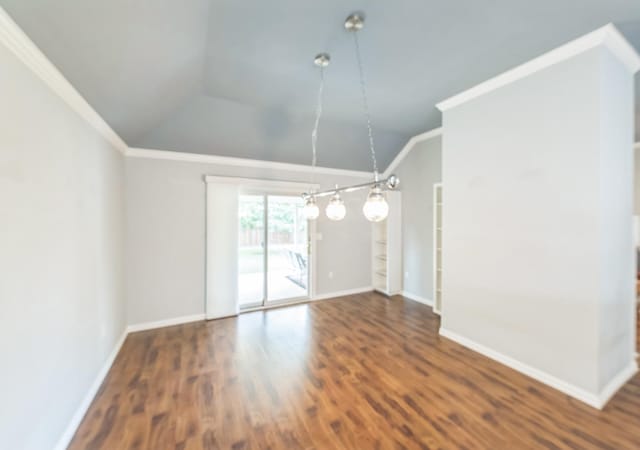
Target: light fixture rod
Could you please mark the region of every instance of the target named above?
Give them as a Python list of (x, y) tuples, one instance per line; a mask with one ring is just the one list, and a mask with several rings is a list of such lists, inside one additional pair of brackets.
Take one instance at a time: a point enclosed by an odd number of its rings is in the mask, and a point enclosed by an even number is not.
[(320, 83), (317, 98), (316, 116), (311, 136), (312, 152), (312, 161), (311, 184), (315, 184), (315, 170), (317, 163), (317, 149), (318, 131), (321, 117), (323, 112), (322, 108), (324, 84), (324, 71), (330, 62), (330, 55), (327, 53), (319, 53), (314, 59), (314, 63), (320, 70)]
[(336, 187), (336, 188), (319, 192), (301, 194), (304, 200), (310, 197), (318, 198), (330, 196), (342, 192), (347, 193), (370, 188), (375, 187), (385, 187), (390, 190), (392, 190), (396, 188), (399, 182), (397, 176), (391, 174), (388, 178), (380, 180), (376, 180), (360, 184), (342, 187)]
[(345, 24), (345, 29), (353, 34), (359, 77), (364, 113), (366, 121), (369, 145), (373, 168), (374, 178), (377, 182), (379, 176), (373, 136), (371, 117), (368, 101), (366, 84), (363, 64), (358, 36), (359, 32), (364, 26), (364, 14), (360, 13), (353, 13), (347, 17)]

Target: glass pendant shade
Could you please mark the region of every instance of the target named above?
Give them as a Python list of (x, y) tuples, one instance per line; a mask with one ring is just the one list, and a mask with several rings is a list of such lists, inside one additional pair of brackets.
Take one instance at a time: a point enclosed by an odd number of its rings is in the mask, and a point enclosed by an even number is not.
[(379, 187), (374, 187), (369, 194), (366, 202), (363, 207), (363, 213), (368, 220), (372, 222), (379, 222), (387, 218), (389, 207), (384, 195)]
[(318, 218), (319, 214), (319, 209), (313, 197), (308, 197), (303, 208), (303, 213), (304, 217), (308, 220), (314, 220)]
[(337, 193), (332, 196), (326, 208), (326, 214), (329, 219), (334, 221), (338, 221), (343, 219), (346, 214), (346, 209), (343, 201)]

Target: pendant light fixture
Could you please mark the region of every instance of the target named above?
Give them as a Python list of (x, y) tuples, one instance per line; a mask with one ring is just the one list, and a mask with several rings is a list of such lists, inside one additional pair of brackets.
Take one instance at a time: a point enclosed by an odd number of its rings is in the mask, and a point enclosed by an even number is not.
[(319, 214), (319, 208), (317, 205), (314, 196), (309, 196), (311, 197), (306, 198), (304, 207), (303, 208), (303, 213), (304, 217), (308, 220), (314, 220), (318, 218)]
[(379, 176), (375, 151), (370, 112), (369, 110), (364, 72), (359, 42), (358, 33), (364, 26), (364, 18), (362, 14), (357, 13), (353, 13), (345, 20), (345, 27), (347, 31), (351, 32), (353, 36), (360, 82), (364, 113), (367, 126), (369, 145), (372, 161), (374, 184), (371, 189), (363, 209), (363, 213), (368, 220), (374, 222), (378, 222), (386, 219), (388, 212), (388, 205), (384, 194), (377, 183), (379, 180)]
[(338, 192), (336, 192), (331, 198), (327, 206), (325, 211), (327, 216), (330, 220), (337, 221), (344, 219), (346, 212), (346, 208), (343, 201)]
[(378, 186), (374, 186), (370, 191), (366, 202), (363, 207), (363, 213), (368, 220), (374, 222), (379, 222), (383, 220), (387, 217), (389, 211), (389, 207), (383, 192)]
[[(319, 209), (316, 202), (317, 198), (332, 196), (325, 211), (329, 219), (335, 221), (342, 220), (346, 214), (346, 208), (340, 194), (342, 192), (350, 192), (369, 188), (369, 193), (362, 210), (366, 218), (372, 222), (379, 222), (385, 220), (389, 211), (389, 206), (386, 200), (384, 190), (392, 190), (398, 187), (399, 181), (397, 176), (391, 175), (381, 181), (378, 170), (374, 142), (371, 119), (368, 102), (364, 71), (360, 49), (358, 33), (364, 26), (364, 15), (360, 13), (354, 13), (348, 16), (344, 24), (346, 30), (353, 34), (364, 113), (367, 127), (369, 149), (372, 161), (373, 171), (373, 181), (357, 185), (342, 187), (316, 193), (313, 189), (308, 193), (301, 194), (305, 201), (304, 214), (307, 219), (314, 220), (319, 216)], [(322, 110), (322, 98), (324, 83), (324, 69), (329, 63), (329, 55), (324, 53), (316, 56), (314, 62), (321, 70), (321, 81), (318, 96), (318, 105), (316, 111), (316, 119), (312, 135), (312, 182), (314, 178), (317, 154), (316, 149), (318, 128)]]

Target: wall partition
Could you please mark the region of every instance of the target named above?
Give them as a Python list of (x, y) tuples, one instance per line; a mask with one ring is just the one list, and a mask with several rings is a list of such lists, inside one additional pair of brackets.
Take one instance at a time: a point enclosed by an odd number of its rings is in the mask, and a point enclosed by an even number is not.
[(633, 75), (640, 67), (640, 59), (612, 26), (608, 26), (440, 104), (443, 115), (443, 145), (442, 324), (441, 333), (600, 409), (615, 391), (636, 372), (635, 345), (634, 245), (631, 222), (633, 201)]

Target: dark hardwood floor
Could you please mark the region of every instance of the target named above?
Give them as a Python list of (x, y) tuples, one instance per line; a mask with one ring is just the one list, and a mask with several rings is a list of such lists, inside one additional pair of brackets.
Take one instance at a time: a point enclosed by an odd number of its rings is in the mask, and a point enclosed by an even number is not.
[(633, 378), (601, 412), (438, 335), (438, 317), (427, 307), (398, 297), (389, 299), (376, 294), (363, 294), (338, 299), (242, 315), (237, 318), (183, 325), (130, 334), (69, 448), (74, 449), (151, 449), (155, 450), (224, 449), (544, 449), (640, 449), (640, 375)]

